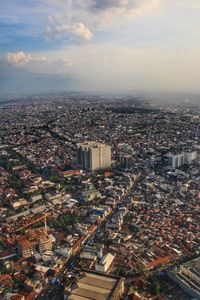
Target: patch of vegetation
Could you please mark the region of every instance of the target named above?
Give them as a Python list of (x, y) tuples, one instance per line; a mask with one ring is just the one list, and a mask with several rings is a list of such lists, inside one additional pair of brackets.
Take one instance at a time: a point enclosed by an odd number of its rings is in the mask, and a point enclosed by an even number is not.
[(2, 167), (8, 172), (12, 170), (12, 164), (8, 161), (7, 160), (4, 156), (1, 156), (0, 159), (0, 167)]
[(160, 286), (159, 282), (156, 281), (152, 283), (150, 287), (153, 293), (153, 294), (158, 295), (159, 295), (160, 291)]
[(50, 227), (64, 229), (68, 229), (69, 226), (75, 227), (75, 224), (80, 223), (80, 218), (76, 216), (71, 215), (66, 213), (63, 214), (59, 215), (57, 219), (48, 221), (48, 224)]

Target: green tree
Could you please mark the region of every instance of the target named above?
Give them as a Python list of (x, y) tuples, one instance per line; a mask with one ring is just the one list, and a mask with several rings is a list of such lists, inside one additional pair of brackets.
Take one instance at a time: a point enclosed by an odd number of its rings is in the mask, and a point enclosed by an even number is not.
[(156, 281), (151, 284), (151, 289), (154, 294), (157, 295), (160, 293), (160, 286), (159, 282)]
[(116, 275), (118, 276), (122, 276), (123, 275), (123, 271), (121, 267), (118, 266), (116, 269)]

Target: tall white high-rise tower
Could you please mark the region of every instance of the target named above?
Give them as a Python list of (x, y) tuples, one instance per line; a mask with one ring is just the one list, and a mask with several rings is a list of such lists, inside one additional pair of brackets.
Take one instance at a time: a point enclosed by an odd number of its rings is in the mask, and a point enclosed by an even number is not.
[(77, 162), (85, 169), (89, 169), (93, 171), (95, 170), (104, 169), (110, 168), (111, 164), (111, 147), (108, 145), (95, 142), (91, 141), (93, 142), (86, 142), (77, 144)]

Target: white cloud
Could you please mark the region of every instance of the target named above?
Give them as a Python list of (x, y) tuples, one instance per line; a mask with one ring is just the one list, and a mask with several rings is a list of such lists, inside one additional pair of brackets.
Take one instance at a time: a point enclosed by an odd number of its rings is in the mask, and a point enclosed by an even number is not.
[(93, 35), (92, 33), (86, 25), (80, 22), (76, 22), (71, 24), (67, 24), (65, 20), (66, 19), (57, 19), (55, 18), (51, 15), (49, 18), (50, 25), (46, 27), (45, 34), (45, 36), (49, 39), (68, 38), (73, 40), (84, 41), (88, 41), (92, 39)]
[(136, 2), (138, 2), (138, 5), (134, 7), (135, 6), (130, 6), (130, 15), (137, 16), (141, 15), (149, 11), (153, 11), (158, 9), (159, 7), (160, 9), (161, 1), (162, 0), (141, 0)]
[(118, 1), (110, 0), (109, 1), (105, 0), (101, 1), (97, 0), (91, 0), (92, 4), (90, 8), (90, 18), (95, 21), (96, 25), (97, 25), (97, 29), (104, 30), (111, 26), (118, 27), (125, 23), (130, 21), (135, 18), (151, 12), (157, 11), (161, 6), (161, 2), (164, 2), (164, 0), (116, 0)]
[(7, 53), (7, 57), (6, 57), (8, 62), (13, 63), (19, 65), (24, 65), (29, 63), (31, 59), (31, 55), (30, 53), (26, 53), (22, 51), (17, 52), (13, 53), (11, 52)]
[[(125, 22), (129, 21), (134, 18), (142, 15), (148, 12), (155, 11), (161, 6), (161, 2), (166, 0), (83, 0), (72, 0), (74, 1), (66, 0), (47, 0), (51, 5), (55, 5), (56, 9), (56, 13), (48, 15), (48, 25), (46, 26), (45, 35), (48, 39), (52, 39), (67, 38), (73, 41), (90, 41), (93, 36), (93, 32), (100, 30), (105, 30), (111, 26), (118, 27)], [(90, 27), (93, 29), (91, 33)]]
[(70, 70), (72, 69), (73, 65), (73, 61), (63, 53), (62, 55), (56, 56), (53, 55), (48, 53), (34, 54), (28, 52), (20, 51), (18, 52), (11, 52), (7, 53), (7, 55), (1, 58), (0, 57), (0, 62), (2, 61), (3, 62), (7, 61), (12, 69), (13, 66), (15, 70), (20, 69), (25, 71), (29, 71), (38, 74), (65, 74)]
[(35, 56), (30, 53), (22, 51), (17, 51), (19, 52), (8, 52), (6, 58), (9, 63), (12, 63), (18, 65), (26, 65), (30, 63), (31, 62), (37, 62), (46, 61), (46, 57), (42, 55), (35, 55)]
[(75, 23), (72, 27), (72, 32), (74, 36), (85, 40), (91, 40), (93, 35), (89, 29), (82, 23)]

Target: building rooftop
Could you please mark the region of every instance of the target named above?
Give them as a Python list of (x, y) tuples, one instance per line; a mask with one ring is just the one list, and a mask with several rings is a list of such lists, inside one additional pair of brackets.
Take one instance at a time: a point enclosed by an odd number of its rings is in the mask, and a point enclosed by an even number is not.
[(121, 280), (124, 280), (117, 277), (103, 274), (91, 271), (84, 271), (80, 273), (80, 276), (76, 284), (72, 287), (72, 291), (68, 299), (71, 300), (76, 299), (76, 300), (80, 299), (84, 300), (85, 299), (103, 300), (112, 299), (112, 296), (120, 283)]

